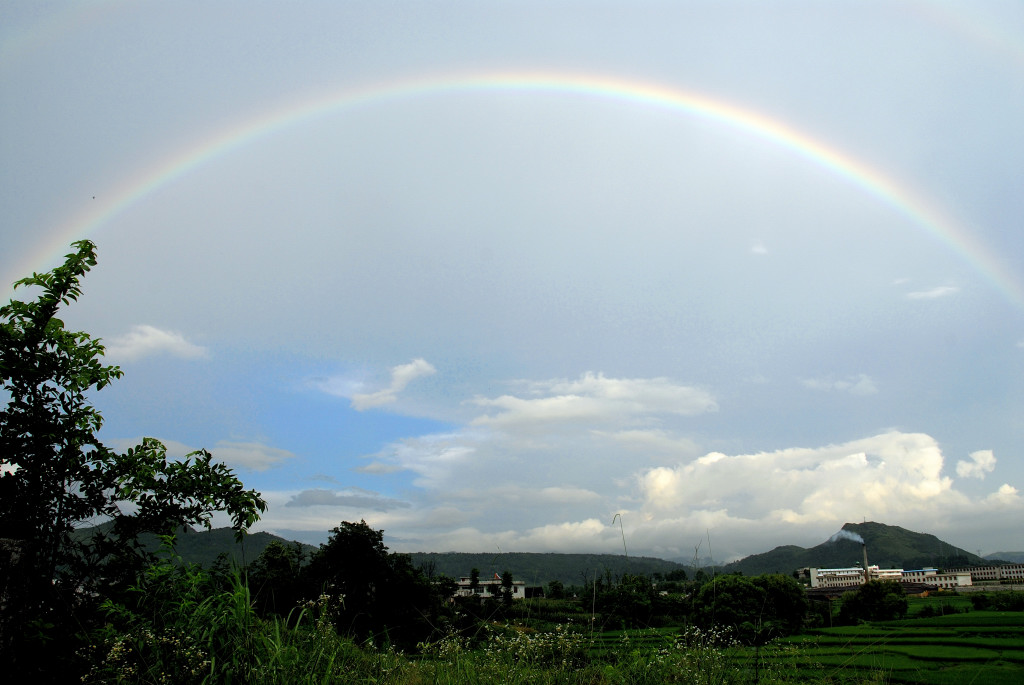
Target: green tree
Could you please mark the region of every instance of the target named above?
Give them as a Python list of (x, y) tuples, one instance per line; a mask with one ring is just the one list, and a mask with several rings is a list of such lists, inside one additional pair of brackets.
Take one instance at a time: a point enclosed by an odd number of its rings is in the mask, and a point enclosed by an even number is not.
[(596, 601), (597, 610), (605, 616), (606, 623), (626, 625), (633, 627), (651, 627), (655, 610), (657, 595), (651, 578), (640, 574), (624, 574), (617, 584), (609, 582), (602, 589), (599, 585)]
[(297, 604), (301, 598), (302, 591), (300, 577), (305, 554), (300, 543), (294, 542), (289, 546), (274, 539), (263, 551), (252, 565), (248, 567), (248, 578), (261, 614), (265, 615), (272, 614), (286, 616)]
[(809, 606), (805, 591), (795, 579), (781, 574), (765, 574), (751, 579), (754, 585), (765, 591), (765, 602), (762, 614), (765, 621), (770, 621), (774, 634), (789, 635), (800, 631)]
[(333, 619), (339, 633), (352, 635), (361, 639), (372, 639), (412, 645), (430, 633), (429, 618), (437, 614), (448, 597), (438, 597), (438, 590), (412, 563), (408, 555), (391, 553), (383, 542), (383, 531), (373, 529), (362, 519), (359, 523), (343, 522), (332, 530), (331, 538), (315, 553), (306, 569), (307, 591), (324, 592), (342, 599)]
[(750, 578), (738, 575), (731, 574), (717, 577), (700, 589), (695, 598), (696, 621), (700, 624), (708, 627), (714, 624), (729, 626), (736, 630), (739, 637), (750, 644), (759, 644), (776, 636), (798, 632), (802, 626), (804, 616), (807, 610), (807, 602), (802, 588), (792, 579), (779, 574), (769, 574)]
[(896, 620), (905, 617), (908, 607), (908, 601), (899, 582), (893, 580), (879, 581), (866, 582), (856, 590), (844, 594), (841, 601), (839, 616), (842, 622), (853, 623), (859, 620), (871, 621), (880, 620)]
[(501, 597), (502, 601), (505, 606), (511, 606), (513, 599), (513, 575), (510, 570), (505, 570), (501, 576)]
[[(80, 279), (96, 264), (95, 247), (90, 241), (78, 241), (62, 265), (47, 273), (36, 273), (15, 283), (14, 288), (33, 287), (42, 290), (35, 302), (12, 300), (0, 309), (0, 397), (7, 401), (0, 413), (0, 537), (7, 552), (0, 565), (0, 650), (13, 656), (9, 666), (22, 677), (61, 662), (60, 649), (75, 647), (70, 635), (83, 629), (95, 600), (130, 582), (149, 559), (138, 542), (139, 533), (171, 534), (181, 525), (208, 524), (213, 511), (226, 510), (238, 534), (256, 521), (266, 505), (257, 492), (246, 491), (232, 472), (203, 449), (180, 460), (168, 460), (163, 444), (149, 438), (121, 455), (102, 444), (97, 437), (103, 418), (89, 402), (88, 393), (100, 390), (122, 375), (120, 368), (102, 364), (104, 349), (100, 341), (83, 332), (70, 332), (56, 314), (81, 296)], [(101, 534), (83, 536), (78, 529), (98, 522), (105, 525)]]
[(744, 576), (730, 574), (717, 577), (703, 585), (695, 596), (695, 618), (698, 624), (704, 627), (719, 625), (729, 626), (737, 629), (746, 624), (753, 625), (761, 619), (766, 601), (766, 592)]
[(469, 589), (470, 589), (471, 593), (475, 594), (480, 585), (479, 579), (480, 573), (479, 569), (475, 567), (471, 569)]

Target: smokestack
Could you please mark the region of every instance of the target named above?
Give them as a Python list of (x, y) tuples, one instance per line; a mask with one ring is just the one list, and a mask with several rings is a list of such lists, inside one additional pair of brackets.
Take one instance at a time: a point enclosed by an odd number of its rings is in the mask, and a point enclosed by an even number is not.
[(870, 573), (868, 567), (868, 558), (866, 550), (866, 543), (862, 542), (863, 561), (864, 577), (865, 582), (870, 581)]

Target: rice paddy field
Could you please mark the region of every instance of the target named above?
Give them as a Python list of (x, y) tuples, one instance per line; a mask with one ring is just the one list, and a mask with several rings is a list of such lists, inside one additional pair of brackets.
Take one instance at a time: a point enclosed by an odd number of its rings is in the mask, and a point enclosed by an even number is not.
[[(732, 683), (923, 683), (939, 685), (1024, 683), (1024, 612), (972, 611), (966, 597), (912, 598), (907, 620), (815, 629), (756, 648), (740, 645), (706, 634), (695, 643), (684, 638), (685, 631), (675, 628), (605, 631), (586, 638), (582, 664), (606, 664), (602, 677), (595, 680), (583, 669), (565, 682), (657, 682), (657, 677), (671, 676), (671, 682), (706, 682)], [(687, 658), (658, 666), (665, 655), (679, 654), (681, 648)], [(679, 670), (691, 663), (700, 667), (691, 671), (694, 680), (680, 676)], [(637, 662), (646, 662), (646, 668), (640, 668)]]
[[(822, 628), (778, 641), (760, 651), (761, 662), (776, 680), (843, 682), (877, 681), (895, 683), (929, 683), (938, 685), (1024, 683), (1024, 612), (973, 611), (968, 613), (951, 614), (866, 625)], [(737, 663), (749, 665), (755, 658), (754, 650), (747, 648), (733, 652), (732, 657)]]

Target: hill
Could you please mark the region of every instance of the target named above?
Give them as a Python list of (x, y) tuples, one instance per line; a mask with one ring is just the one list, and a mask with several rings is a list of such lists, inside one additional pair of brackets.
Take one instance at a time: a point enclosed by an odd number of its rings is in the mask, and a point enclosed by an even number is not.
[[(656, 558), (606, 554), (514, 553), (419, 553), (409, 554), (414, 566), (421, 567), (430, 575), (467, 576), (473, 568), (478, 568), (483, 579), (509, 570), (516, 579), (538, 587), (556, 579), (566, 585), (582, 585), (584, 580), (609, 574), (615, 579), (628, 572), (648, 575), (683, 570), (692, 578), (694, 565)], [(941, 568), (989, 564), (989, 558), (1020, 563), (1021, 553), (1004, 552), (990, 555), (984, 559), (947, 543), (934, 536), (880, 523), (846, 523), (842, 529), (846, 535), (859, 536), (865, 541), (870, 563), (886, 568), (912, 569), (933, 566)], [(768, 573), (790, 574), (801, 567), (838, 567), (859, 565), (863, 557), (861, 543), (837, 536), (810, 549), (792, 545), (779, 546), (768, 552), (753, 555), (719, 568), (719, 572), (740, 572), (747, 576)], [(273, 540), (289, 546), (297, 543), (266, 532), (248, 534), (241, 545), (235, 542), (233, 529), (220, 528), (207, 531), (183, 530), (177, 540), (177, 550), (182, 559), (208, 567), (225, 551), (239, 564), (252, 563)], [(309, 554), (317, 550), (315, 546), (303, 544), (302, 548)], [(155, 549), (158, 541), (153, 537), (146, 545)], [(83, 529), (79, 534), (88, 535), (91, 529)]]
[(214, 563), (220, 553), (225, 552), (239, 565), (251, 563), (274, 541), (289, 546), (300, 544), (308, 555), (319, 548), (314, 546), (294, 542), (266, 532), (249, 533), (245, 535), (242, 543), (236, 543), (234, 536), (234, 530), (228, 527), (197, 531), (188, 528), (177, 538), (177, 551), (184, 561), (196, 563), (209, 567)]
[[(236, 543), (234, 536), (234, 530), (228, 527), (197, 531), (187, 527), (179, 530), (176, 541), (176, 551), (183, 561), (208, 567), (212, 566), (221, 553), (227, 553), (234, 562), (241, 566), (252, 562), (274, 541), (289, 546), (297, 543), (266, 532), (251, 533), (244, 536), (243, 543)], [(94, 527), (83, 528), (76, 531), (76, 536), (87, 538), (94, 534), (108, 529), (110, 524), (101, 524)], [(159, 541), (155, 535), (144, 535), (140, 537), (146, 549), (155, 550), (159, 547)], [(310, 545), (302, 544), (302, 548), (309, 554), (318, 549)]]
[(998, 552), (985, 555), (984, 559), (988, 562), (990, 562), (1024, 563), (1024, 552), (1017, 551), (1019, 552)]
[(510, 571), (516, 580), (523, 580), (529, 585), (542, 586), (555, 579), (566, 585), (584, 585), (584, 579), (592, 580), (596, 574), (602, 578), (606, 572), (616, 578), (626, 573), (644, 574), (667, 573), (683, 568), (691, 576), (691, 569), (683, 564), (652, 557), (639, 557), (605, 554), (521, 553), (414, 553), (410, 554), (414, 566), (423, 568), (428, 574), (445, 575), (455, 578), (469, 575), (473, 568), (478, 568), (482, 579)]
[(861, 537), (866, 544), (869, 564), (876, 564), (883, 568), (895, 568), (914, 569), (932, 566), (942, 568), (987, 564), (984, 559), (947, 543), (930, 534), (913, 532), (900, 527), (873, 522), (847, 523), (841, 528), (849, 535), (834, 537), (810, 549), (796, 546), (782, 546), (765, 553), (753, 555), (726, 565), (724, 572), (740, 571), (745, 575), (758, 575), (764, 573), (780, 573), (789, 574), (801, 567), (848, 567), (860, 564), (863, 558), (862, 545), (849, 537)]

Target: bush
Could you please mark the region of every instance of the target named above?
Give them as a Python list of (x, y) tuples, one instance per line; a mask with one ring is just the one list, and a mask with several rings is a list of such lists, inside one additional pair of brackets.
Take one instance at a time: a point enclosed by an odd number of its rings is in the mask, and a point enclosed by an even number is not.
[(1024, 611), (1024, 592), (1012, 591), (1005, 592), (981, 593), (972, 593), (970, 596), (970, 601), (974, 609), (981, 610), (1010, 611)]
[(900, 584), (896, 581), (870, 581), (862, 585), (857, 590), (843, 594), (839, 615), (840, 621), (844, 623), (854, 623), (858, 621), (897, 620), (905, 617), (908, 609), (908, 601)]

